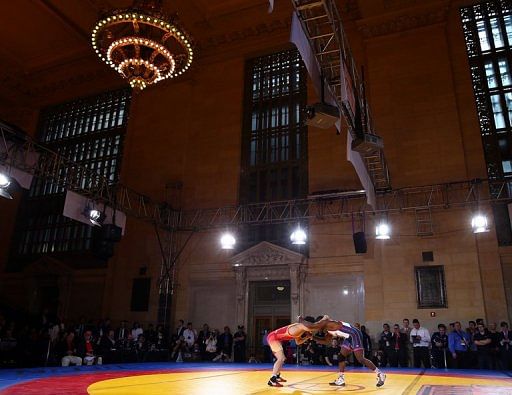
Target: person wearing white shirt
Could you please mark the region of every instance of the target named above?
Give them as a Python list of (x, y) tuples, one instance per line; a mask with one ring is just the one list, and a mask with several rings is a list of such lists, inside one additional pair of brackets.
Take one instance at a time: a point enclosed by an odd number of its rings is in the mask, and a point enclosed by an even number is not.
[(183, 335), (184, 339), (187, 344), (188, 348), (192, 348), (197, 339), (197, 333), (192, 327), (192, 323), (189, 322), (187, 325), (187, 329), (184, 330)]
[(413, 346), (413, 350), (414, 368), (420, 368), (422, 363), (423, 363), (424, 368), (431, 368), (429, 348), (431, 339), (429, 331), (425, 328), (420, 326), (419, 320), (415, 319), (413, 321), (413, 328), (410, 333), (410, 340)]

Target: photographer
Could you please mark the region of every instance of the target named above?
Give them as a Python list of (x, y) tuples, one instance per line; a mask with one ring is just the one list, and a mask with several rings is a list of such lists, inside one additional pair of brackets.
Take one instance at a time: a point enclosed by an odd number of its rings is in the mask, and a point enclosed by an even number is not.
[(212, 361), (215, 357), (217, 354), (217, 330), (211, 331), (209, 336), (205, 341), (205, 360), (208, 361)]
[(433, 334), (431, 339), (432, 347), (432, 354), (434, 366), (436, 368), (447, 368), (447, 356), (448, 340), (448, 336), (446, 332), (446, 326), (443, 324), (438, 324), (438, 331)]
[(422, 363), (425, 369), (431, 368), (429, 349), (431, 338), (429, 331), (425, 328), (420, 326), (419, 320), (415, 319), (413, 321), (413, 328), (410, 333), (410, 339), (413, 345), (414, 368), (420, 368)]

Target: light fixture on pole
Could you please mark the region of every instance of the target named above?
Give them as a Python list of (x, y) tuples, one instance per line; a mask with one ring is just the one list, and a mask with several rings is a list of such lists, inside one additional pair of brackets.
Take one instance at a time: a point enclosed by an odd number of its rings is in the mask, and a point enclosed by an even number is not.
[(302, 245), (306, 244), (307, 236), (304, 230), (298, 224), (298, 227), (291, 233), (290, 238), (291, 241), (293, 245)]
[(391, 231), (390, 227), (387, 222), (380, 222), (376, 227), (376, 239), (385, 240), (390, 239), (390, 235)]
[(8, 199), (13, 199), (11, 195), (7, 192), (7, 188), (10, 186), (11, 182), (9, 178), (4, 174), (0, 172), (0, 196), (5, 198)]
[(472, 229), (474, 234), (480, 233), (489, 232), (488, 220), (486, 216), (480, 213), (478, 213), (473, 216), (471, 223)]
[(230, 250), (234, 249), (236, 242), (236, 240), (234, 236), (229, 232), (225, 232), (221, 237), (220, 241), (221, 245), (221, 248), (225, 250)]

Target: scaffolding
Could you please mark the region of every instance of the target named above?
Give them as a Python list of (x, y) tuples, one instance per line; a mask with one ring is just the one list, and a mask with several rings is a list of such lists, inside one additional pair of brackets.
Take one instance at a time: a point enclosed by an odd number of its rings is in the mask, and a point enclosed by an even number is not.
[[(365, 95), (363, 82), (359, 76), (356, 63), (352, 55), (335, 0), (291, 0), (307, 39), (314, 54), (328, 91), (335, 99), (351, 134), (354, 139), (360, 138), (356, 132), (375, 134), (371, 115)], [(376, 191), (382, 191), (391, 189), (389, 169), (382, 149), (375, 150), (361, 154)]]
[[(378, 214), (413, 211), (417, 216), (418, 224), (422, 224), (420, 233), (429, 232), (431, 211), (456, 207), (473, 207), (480, 204), (512, 200), (512, 179), (497, 180), (477, 179), (413, 187), (407, 187), (386, 191), (377, 192), (377, 204), (375, 210), (367, 205), (365, 191), (343, 191), (332, 193), (315, 193), (306, 198), (210, 208), (179, 209), (168, 202), (158, 202), (120, 183), (114, 185), (106, 178), (83, 166), (63, 157), (39, 144), (29, 137), (0, 122), (0, 134), (4, 144), (0, 146), (0, 164), (7, 168), (14, 167), (29, 173), (36, 177), (43, 177), (58, 185), (104, 203), (124, 212), (128, 215), (151, 223), (165, 230), (172, 231), (199, 231), (230, 226), (256, 225), (314, 220), (319, 221), (327, 220), (338, 221), (362, 214)], [(37, 153), (39, 159), (36, 163), (24, 160), (32, 156)]]

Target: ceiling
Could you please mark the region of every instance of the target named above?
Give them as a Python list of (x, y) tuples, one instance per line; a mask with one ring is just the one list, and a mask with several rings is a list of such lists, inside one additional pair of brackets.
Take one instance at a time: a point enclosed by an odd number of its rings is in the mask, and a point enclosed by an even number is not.
[[(17, 0), (3, 2), (0, 35), (3, 39), (0, 48), (0, 62), (2, 69), (0, 76), (0, 104), (5, 105), (27, 104), (32, 106), (51, 101), (51, 93), (82, 81), (98, 78), (112, 78), (114, 72), (99, 61), (91, 47), (90, 32), (102, 11), (120, 8), (129, 7), (133, 0)], [(220, 46), (235, 42), (241, 45), (248, 36), (263, 35), (271, 36), (277, 31), (288, 35), (292, 6), (290, 0), (275, 0), (274, 13), (268, 14), (268, 0), (163, 0), (164, 10), (171, 14), (175, 12), (196, 43), (197, 63), (201, 63), (202, 59), (218, 50)], [(398, 8), (408, 7), (433, 1), (429, 0), (337, 0), (343, 18), (353, 20), (363, 18), (371, 18), (377, 13), (391, 12)]]

